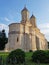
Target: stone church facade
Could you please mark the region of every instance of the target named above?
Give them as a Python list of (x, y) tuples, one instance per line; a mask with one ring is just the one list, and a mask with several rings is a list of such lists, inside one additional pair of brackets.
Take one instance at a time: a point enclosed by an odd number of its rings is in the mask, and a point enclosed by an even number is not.
[(12, 51), (12, 50), (20, 48), (21, 49), (25, 51), (34, 50), (32, 51), (39, 50), (44, 50), (48, 49), (48, 46), (47, 41), (44, 36), (45, 35), (41, 33), (36, 24), (36, 19), (34, 15), (32, 15), (29, 19), (29, 12), (27, 8), (25, 6), (24, 9), (21, 11), (22, 19), (20, 23), (11, 23), (9, 26), (9, 31), (8, 40), (8, 44), (6, 45), (6, 49), (4, 50)]

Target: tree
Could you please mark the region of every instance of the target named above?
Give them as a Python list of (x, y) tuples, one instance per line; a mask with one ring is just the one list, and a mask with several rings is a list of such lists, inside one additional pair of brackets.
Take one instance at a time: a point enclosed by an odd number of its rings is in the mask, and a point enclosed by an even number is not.
[(48, 42), (48, 50), (49, 48), (49, 40)]
[(5, 46), (5, 45), (8, 41), (8, 37), (7, 39), (6, 34), (4, 28), (0, 33), (0, 50), (4, 50)]

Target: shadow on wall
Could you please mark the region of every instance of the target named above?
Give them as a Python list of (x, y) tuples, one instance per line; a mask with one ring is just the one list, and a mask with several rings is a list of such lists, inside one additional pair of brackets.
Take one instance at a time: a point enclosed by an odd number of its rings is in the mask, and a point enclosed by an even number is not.
[(39, 40), (39, 39), (36, 35), (36, 47), (38, 51), (40, 49)]
[(26, 33), (24, 33), (21, 38), (21, 42), (22, 48), (24, 51), (28, 51), (31, 50), (31, 37), (29, 36), (32, 36)]

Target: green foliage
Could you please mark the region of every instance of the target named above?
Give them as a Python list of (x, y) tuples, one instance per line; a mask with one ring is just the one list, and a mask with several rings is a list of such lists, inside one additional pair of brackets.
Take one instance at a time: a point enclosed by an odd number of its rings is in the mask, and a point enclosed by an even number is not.
[(49, 50), (48, 50), (46, 51), (45, 52), (46, 58), (45, 59), (45, 63), (49, 63)]
[(0, 65), (2, 65), (2, 56), (0, 56)]
[(38, 62), (43, 63), (45, 62), (46, 56), (45, 51), (41, 50), (38, 50), (34, 52), (32, 56), (32, 60), (33, 62), (37, 62), (38, 64)]
[(8, 38), (6, 36), (5, 30), (2, 30), (0, 33), (0, 50), (4, 50), (5, 46), (5, 45), (8, 41)]
[(31, 60), (31, 59), (33, 52), (26, 52), (25, 55), (25, 59), (30, 60)]
[(32, 56), (32, 61), (35, 62), (40, 63), (38, 62), (43, 63), (49, 63), (49, 51), (38, 50), (34, 52)]
[(17, 49), (13, 51), (8, 55), (7, 59), (7, 63), (10, 63), (8, 64), (12, 63), (11, 64), (22, 63), (25, 61), (25, 52), (20, 49)]
[[(26, 56), (25, 54), (25, 58), (26, 62), (25, 65), (49, 65), (47, 62), (47, 64), (45, 63), (39, 63), (41, 64), (35, 63), (30, 60), (33, 53), (31, 52), (25, 52)], [(9, 65), (7, 64), (6, 63), (6, 58), (9, 54), (9, 52), (0, 52), (0, 56), (2, 56), (2, 60), (4, 60), (4, 62), (2, 61), (3, 64), (0, 63), (2, 65)], [(24, 63), (22, 64), (8, 64), (11, 65), (24, 65)], [(46, 52), (48, 52), (47, 50)]]

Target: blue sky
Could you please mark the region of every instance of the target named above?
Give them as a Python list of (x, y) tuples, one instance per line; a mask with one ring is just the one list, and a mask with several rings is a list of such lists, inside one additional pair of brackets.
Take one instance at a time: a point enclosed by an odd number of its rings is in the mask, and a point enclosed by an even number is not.
[(30, 17), (32, 14), (36, 17), (36, 22), (38, 27), (41, 31), (44, 35), (45, 34), (46, 39), (49, 40), (49, 0), (0, 0), (0, 30), (4, 29), (2, 28), (6, 29), (6, 33), (8, 34), (8, 25), (11, 23), (16, 22), (20, 22), (21, 20), (21, 10), (24, 8), (25, 4), (30, 13)]

